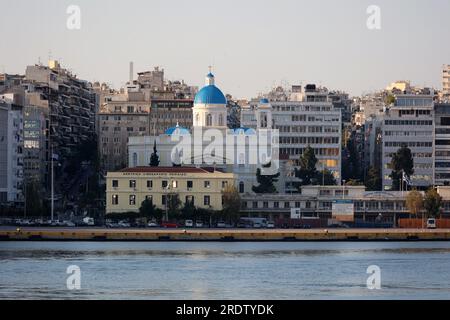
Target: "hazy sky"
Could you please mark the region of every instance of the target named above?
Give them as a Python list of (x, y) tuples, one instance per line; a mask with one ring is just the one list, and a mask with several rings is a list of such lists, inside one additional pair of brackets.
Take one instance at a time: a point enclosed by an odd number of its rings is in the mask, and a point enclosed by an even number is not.
[[(357, 94), (382, 88), (394, 80), (409, 79), (414, 84), (441, 87), (441, 68), (444, 63), (450, 64), (450, 0), (321, 0), (221, 0), (69, 0), (0, 0), (2, 14), (0, 20), (0, 72), (24, 73), (26, 65), (37, 63), (39, 57), (45, 63), (51, 50), (53, 56), (85, 80), (107, 82), (118, 88), (127, 81), (129, 61), (134, 61), (136, 72), (152, 69), (156, 64), (165, 68), (167, 79), (183, 79), (189, 84), (202, 86), (210, 63), (214, 66), (217, 84), (224, 92), (240, 98), (250, 98), (278, 84), (316, 83)], [(67, 7), (72, 4), (81, 7), (81, 30), (66, 29)], [(366, 10), (369, 5), (378, 5), (381, 9), (381, 30), (369, 30), (366, 26), (367, 15)]]

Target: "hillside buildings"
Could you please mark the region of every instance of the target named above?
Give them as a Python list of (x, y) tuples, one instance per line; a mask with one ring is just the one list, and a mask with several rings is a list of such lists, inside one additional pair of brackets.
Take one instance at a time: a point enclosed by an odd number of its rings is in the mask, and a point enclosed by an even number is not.
[(156, 135), (163, 134), (167, 128), (180, 125), (189, 129), (192, 125), (192, 113), (193, 101), (192, 96), (197, 88), (188, 86), (181, 81), (164, 81), (164, 69), (155, 68), (155, 70), (138, 73), (138, 80), (131, 79), (126, 88), (116, 92), (109, 90), (104, 85), (98, 90), (101, 103), (98, 118), (98, 127), (100, 158), (103, 168), (107, 171), (120, 169), (126, 167), (129, 155), (127, 146), (130, 137)]

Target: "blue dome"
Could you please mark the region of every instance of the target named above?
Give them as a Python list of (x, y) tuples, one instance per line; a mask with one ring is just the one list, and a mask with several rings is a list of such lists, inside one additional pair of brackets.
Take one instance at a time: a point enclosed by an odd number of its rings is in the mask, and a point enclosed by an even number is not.
[(219, 104), (226, 105), (227, 101), (223, 93), (214, 85), (207, 85), (200, 90), (195, 97), (194, 104)]
[(260, 100), (260, 104), (268, 104), (269, 102), (269, 100), (265, 98), (264, 98)]
[(233, 134), (237, 135), (241, 134), (250, 135), (255, 135), (256, 133), (256, 131), (254, 129), (250, 128), (241, 127), (239, 128), (231, 129), (232, 133)]
[(178, 127), (172, 127), (167, 129), (165, 132), (166, 135), (173, 135), (174, 133), (177, 134), (182, 135), (186, 134), (190, 134), (189, 130), (183, 127), (182, 127), (176, 126)]

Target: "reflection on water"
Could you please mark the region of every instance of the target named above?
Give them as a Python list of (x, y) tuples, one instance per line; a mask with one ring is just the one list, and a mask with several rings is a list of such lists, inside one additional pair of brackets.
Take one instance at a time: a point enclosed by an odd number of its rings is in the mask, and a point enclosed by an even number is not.
[[(157, 242), (141, 243), (117, 242), (112, 243), (66, 242), (0, 242), (0, 299), (200, 299), (421, 299), (450, 299), (450, 243), (446, 242), (370, 242), (238, 243), (185, 243), (181, 242), (161, 243)], [(82, 291), (70, 291), (66, 289), (66, 267), (76, 264), (82, 269)], [(376, 264), (382, 269), (382, 290), (370, 290), (366, 289), (367, 267)]]

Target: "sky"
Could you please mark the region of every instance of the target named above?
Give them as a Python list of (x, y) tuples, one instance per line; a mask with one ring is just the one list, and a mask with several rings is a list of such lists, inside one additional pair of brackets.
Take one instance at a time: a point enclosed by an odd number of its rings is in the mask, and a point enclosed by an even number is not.
[[(47, 61), (49, 57), (59, 60), (82, 79), (105, 82), (117, 88), (125, 84), (129, 77), (129, 62), (133, 60), (135, 72), (150, 70), (155, 66), (163, 66), (168, 80), (184, 79), (188, 84), (202, 86), (209, 64), (213, 66), (217, 85), (225, 92), (236, 98), (251, 98), (278, 85), (317, 83), (333, 90), (344, 90), (355, 96), (381, 89), (396, 80), (411, 80), (412, 84), (441, 88), (442, 64), (450, 64), (450, 0), (444, 0), (241, 0), (68, 0), (0, 0), (2, 16), (0, 20), (0, 72), (24, 74), (26, 66)], [(67, 29), (67, 7), (76, 4), (81, 10), (81, 29), (73, 30)], [(366, 11), (371, 4), (380, 7), (380, 30), (370, 30), (365, 23), (370, 15)]]

